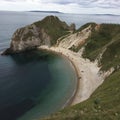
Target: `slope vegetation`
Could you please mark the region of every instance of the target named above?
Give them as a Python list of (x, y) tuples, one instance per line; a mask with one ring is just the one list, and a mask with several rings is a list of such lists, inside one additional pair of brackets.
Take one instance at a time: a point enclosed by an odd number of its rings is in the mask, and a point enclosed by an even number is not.
[(9, 54), (22, 52), (28, 50), (30, 50), (39, 46), (42, 45), (52, 46), (56, 44), (57, 43), (57, 39), (75, 30), (75, 28), (74, 24), (71, 24), (71, 26), (68, 26), (65, 22), (61, 21), (58, 17), (54, 16), (47, 16), (42, 20), (18, 29), (15, 32), (12, 37), (12, 42), (11, 40), (10, 48), (6, 50), (3, 54)]
[[(111, 67), (118, 68), (118, 66), (119, 62), (118, 62), (120, 59), (120, 53), (118, 52), (120, 49), (120, 25), (112, 24), (100, 24), (102, 25), (97, 25), (97, 26), (93, 28), (93, 32), (92, 33), (88, 39), (86, 45), (85, 44), (85, 49), (83, 55), (83, 57), (90, 59), (92, 61), (96, 60), (97, 59), (99, 60), (99, 64), (102, 66), (102, 70), (109, 70)], [(96, 27), (98, 27), (97, 31), (96, 28)]]
[(58, 17), (54, 16), (50, 16), (45, 18), (41, 21), (40, 21), (33, 23), (38, 27), (36, 28), (41, 28), (45, 30), (45, 31), (51, 38), (51, 43), (52, 45), (56, 44), (58, 38), (69, 33), (70, 28), (69, 27), (65, 22), (60, 21)]
[[(82, 30), (83, 31), (90, 26), (91, 28), (91, 32), (87, 39), (86, 38), (84, 44), (81, 45), (83, 46), (78, 46), (71, 49), (73, 51), (78, 53), (82, 50), (80, 49), (83, 48), (83, 52), (82, 56), (92, 61), (92, 62), (97, 61), (99, 66), (101, 67), (101, 69), (100, 74), (110, 70), (112, 67), (112, 74), (107, 77), (102, 85), (93, 93), (89, 99), (83, 102), (71, 107), (66, 108), (58, 113), (54, 114), (49, 117), (44, 119), (45, 120), (119, 120), (120, 118), (120, 51), (120, 25), (112, 24), (99, 24), (99, 25), (95, 23), (88, 23), (77, 30), (75, 34), (78, 33), (80, 34)], [(81, 40), (79, 36), (79, 41)]]

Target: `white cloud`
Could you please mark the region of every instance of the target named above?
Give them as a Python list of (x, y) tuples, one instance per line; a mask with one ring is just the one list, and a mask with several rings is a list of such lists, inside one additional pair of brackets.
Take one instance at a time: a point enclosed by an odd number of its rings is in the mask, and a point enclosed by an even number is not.
[(67, 13), (87, 13), (87, 14), (91, 13), (95, 13), (116, 14), (120, 14), (120, 0), (1, 0), (0, 3), (0, 10), (12, 10), (17, 11), (34, 10), (41, 10), (59, 11)]

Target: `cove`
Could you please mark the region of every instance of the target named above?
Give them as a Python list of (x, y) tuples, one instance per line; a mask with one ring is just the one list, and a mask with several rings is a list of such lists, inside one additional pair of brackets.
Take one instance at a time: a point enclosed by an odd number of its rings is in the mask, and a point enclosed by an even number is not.
[(0, 110), (0, 119), (9, 120), (31, 120), (36, 119), (36, 120), (55, 112), (61, 109), (72, 95), (76, 87), (77, 80), (75, 71), (73, 67), (69, 61), (66, 58), (54, 53), (41, 51), (28, 51), (30, 52), (26, 52), (10, 56), (0, 56)]

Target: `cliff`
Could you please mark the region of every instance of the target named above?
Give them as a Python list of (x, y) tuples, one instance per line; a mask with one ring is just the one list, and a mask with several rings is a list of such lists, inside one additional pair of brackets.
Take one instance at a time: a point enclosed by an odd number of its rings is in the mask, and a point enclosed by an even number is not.
[(76, 29), (74, 28), (73, 24), (70, 26), (69, 26), (64, 22), (59, 19), (58, 17), (54, 16), (47, 16), (47, 17), (40, 21), (36, 22), (32, 24), (16, 30), (12, 37), (11, 44), (10, 43), (10, 48), (6, 50), (3, 54), (7, 54), (16, 53), (24, 51), (29, 50), (36, 48), (36, 47), (41, 45), (45, 45), (49, 46), (57, 44), (56, 43), (58, 38), (67, 34)]

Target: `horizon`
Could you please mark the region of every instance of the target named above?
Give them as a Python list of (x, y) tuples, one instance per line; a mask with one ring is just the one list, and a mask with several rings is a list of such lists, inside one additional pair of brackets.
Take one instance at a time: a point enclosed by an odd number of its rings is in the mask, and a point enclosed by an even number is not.
[(86, 0), (88, 1), (80, 0), (48, 0), (45, 1), (41, 0), (9, 0), (1, 0), (0, 9), (0, 11), (35, 11), (58, 11), (64, 13), (84, 14), (111, 14), (120, 15), (120, 0)]
[(85, 15), (107, 15), (120, 16), (120, 14), (108, 13), (66, 13), (58, 11), (47, 11), (37, 10), (23, 11), (7, 10), (0, 10), (0, 12), (20, 12), (18, 13), (23, 12), (37, 12), (35, 13), (39, 12), (37, 13), (41, 12), (45, 13), (43, 12), (48, 13), (52, 13), (65, 14), (72, 14)]

